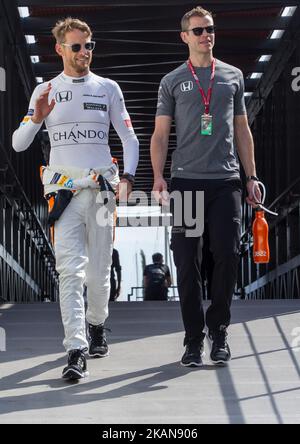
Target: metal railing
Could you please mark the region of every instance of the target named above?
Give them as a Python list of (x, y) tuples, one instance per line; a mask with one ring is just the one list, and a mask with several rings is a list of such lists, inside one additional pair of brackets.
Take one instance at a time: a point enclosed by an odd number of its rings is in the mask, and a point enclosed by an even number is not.
[[(144, 297), (143, 295), (145, 288), (144, 286), (134, 286), (136, 287), (131, 287), (131, 293), (128, 294), (127, 297), (128, 302), (132, 302), (132, 298), (134, 297), (135, 298), (134, 301), (140, 302), (144, 301)], [(177, 293), (177, 295), (174, 295), (168, 294), (168, 301), (179, 301), (179, 297)], [(170, 289), (177, 289), (177, 286), (171, 286), (167, 288)], [(139, 290), (140, 291), (140, 289), (142, 294), (138, 294)]]
[(27, 302), (40, 301), (47, 299), (54, 301), (58, 299), (58, 276), (55, 270), (55, 261), (54, 252), (47, 235), (39, 219), (20, 182), (4, 147), (0, 141), (1, 164), (0, 169), (0, 203), (2, 222), (2, 231), (0, 241), (0, 295), (3, 300), (14, 302)]
[[(127, 296), (128, 303), (132, 301), (132, 297), (136, 301), (144, 301), (144, 293), (145, 287), (143, 286), (134, 286), (136, 287), (131, 287), (131, 294), (130, 292)], [(171, 291), (169, 291), (168, 296), (168, 301), (179, 301), (178, 288), (178, 286), (172, 286), (168, 287), (169, 290), (173, 290), (171, 295)], [(207, 300), (210, 299), (208, 287), (208, 283), (206, 279), (204, 279), (202, 283), (202, 296), (203, 300)], [(234, 294), (234, 298), (239, 299), (240, 299), (240, 292), (238, 292)], [(175, 293), (175, 289), (176, 291), (177, 289), (176, 294)], [(139, 290), (141, 294), (139, 294)]]

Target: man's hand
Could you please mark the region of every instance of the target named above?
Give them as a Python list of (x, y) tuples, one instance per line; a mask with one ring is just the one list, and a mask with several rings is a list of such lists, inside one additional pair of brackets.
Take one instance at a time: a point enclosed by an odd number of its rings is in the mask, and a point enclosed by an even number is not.
[(42, 123), (45, 118), (50, 114), (53, 109), (55, 105), (55, 101), (53, 98), (50, 104), (48, 102), (49, 98), (49, 94), (51, 90), (52, 86), (50, 82), (47, 88), (46, 89), (37, 99), (35, 105), (35, 109), (34, 114), (31, 119), (34, 123), (38, 124)]
[(261, 203), (261, 192), (258, 184), (257, 181), (253, 180), (249, 180), (251, 181), (248, 181), (246, 187), (247, 185), (248, 196), (246, 197), (246, 201), (252, 208), (256, 208), (258, 207), (257, 202)]
[(154, 180), (153, 190), (152, 191), (156, 201), (161, 204), (167, 206), (169, 203), (169, 198), (168, 187), (166, 182), (163, 177), (159, 177)]
[(118, 201), (123, 203), (128, 202), (129, 195), (131, 194), (132, 190), (132, 184), (127, 179), (123, 178), (122, 178), (117, 186), (116, 193), (116, 198)]
[(117, 300), (119, 298), (121, 290), (121, 287), (117, 288), (116, 291), (115, 300)]

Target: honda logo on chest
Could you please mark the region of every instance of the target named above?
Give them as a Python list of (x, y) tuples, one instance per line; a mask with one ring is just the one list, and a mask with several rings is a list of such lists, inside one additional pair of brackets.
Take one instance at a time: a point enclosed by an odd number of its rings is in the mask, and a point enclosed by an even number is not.
[(64, 102), (68, 102), (72, 100), (72, 91), (60, 91), (62, 92), (57, 92), (55, 98), (56, 98), (56, 102), (60, 103)]
[(191, 81), (185, 81), (187, 82), (182, 82), (180, 86), (181, 87), (181, 91), (184, 92), (188, 92), (192, 90), (193, 88), (193, 82)]

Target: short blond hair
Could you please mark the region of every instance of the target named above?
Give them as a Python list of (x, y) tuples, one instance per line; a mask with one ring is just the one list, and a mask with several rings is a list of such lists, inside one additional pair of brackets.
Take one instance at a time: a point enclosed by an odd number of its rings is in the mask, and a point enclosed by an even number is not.
[(92, 32), (90, 28), (87, 23), (75, 18), (70, 17), (66, 18), (66, 19), (58, 21), (55, 26), (52, 30), (52, 33), (58, 44), (59, 43), (64, 43), (66, 34), (67, 33), (77, 29), (87, 34), (88, 38), (92, 36)]
[(181, 21), (181, 29), (182, 31), (186, 31), (189, 25), (189, 22), (190, 18), (195, 16), (202, 17), (209, 15), (212, 19), (213, 17), (213, 16), (211, 12), (207, 10), (206, 10), (200, 6), (198, 6), (196, 7), (184, 14)]

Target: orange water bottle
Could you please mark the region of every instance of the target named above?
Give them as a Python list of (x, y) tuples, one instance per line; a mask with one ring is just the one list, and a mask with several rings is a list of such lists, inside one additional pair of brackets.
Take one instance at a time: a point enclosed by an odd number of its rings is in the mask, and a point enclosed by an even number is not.
[(268, 263), (270, 259), (270, 254), (268, 240), (268, 233), (269, 231), (268, 224), (265, 218), (265, 212), (259, 208), (255, 213), (255, 219), (252, 226), (253, 240), (253, 258), (255, 263)]

